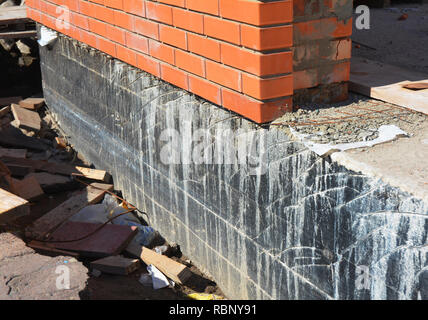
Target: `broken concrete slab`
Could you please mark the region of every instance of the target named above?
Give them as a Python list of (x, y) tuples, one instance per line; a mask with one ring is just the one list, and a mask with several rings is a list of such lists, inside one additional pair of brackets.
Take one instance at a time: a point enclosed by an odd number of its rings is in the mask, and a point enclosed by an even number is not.
[(126, 258), (122, 256), (112, 256), (104, 258), (91, 262), (91, 267), (105, 273), (120, 275), (127, 275), (133, 272), (138, 269), (140, 265), (140, 261), (137, 259), (132, 259)]
[[(104, 225), (96, 223), (91, 223), (68, 221), (54, 231), (49, 239), (50, 243), (57, 249), (68, 250), (77, 252), (83, 256), (94, 257), (105, 257), (120, 254), (127, 246), (139, 230), (135, 227), (109, 224)], [(84, 238), (84, 239), (77, 241), (69, 241)]]

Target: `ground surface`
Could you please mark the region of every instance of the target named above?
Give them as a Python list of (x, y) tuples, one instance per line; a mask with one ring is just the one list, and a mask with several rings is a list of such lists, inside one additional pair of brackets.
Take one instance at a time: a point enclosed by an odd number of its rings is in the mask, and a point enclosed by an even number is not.
[[(407, 3), (409, 4), (394, 4), (391, 8), (377, 9), (370, 9), (370, 30), (359, 30), (354, 26), (352, 40), (362, 44), (358, 49), (354, 46), (352, 55), (366, 58), (428, 74), (428, 57), (427, 53), (428, 39), (428, 4)], [(403, 14), (408, 14), (407, 20), (397, 20)], [(355, 20), (359, 15), (354, 15)]]
[[(34, 252), (31, 248), (27, 247), (22, 240), (10, 233), (0, 233), (0, 300), (23, 300), (32, 299), (73, 300), (80, 299), (80, 294), (86, 286), (87, 274), (87, 269), (79, 262), (73, 258), (69, 257), (59, 256), (54, 258), (41, 255)], [(70, 289), (64, 290), (58, 289), (56, 284), (59, 273), (57, 273), (57, 267), (62, 265), (69, 267), (70, 273)]]

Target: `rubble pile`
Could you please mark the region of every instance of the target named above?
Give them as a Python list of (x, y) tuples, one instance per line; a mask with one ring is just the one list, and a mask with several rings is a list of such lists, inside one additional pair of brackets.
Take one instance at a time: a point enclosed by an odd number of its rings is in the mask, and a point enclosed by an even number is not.
[[(109, 283), (109, 275), (131, 277), (140, 290), (168, 288), (181, 298), (219, 299), (222, 295), (216, 284), (203, 275), (181, 253), (178, 245), (169, 243), (143, 219), (144, 213), (137, 214), (138, 209), (121, 197), (121, 193), (114, 189), (111, 175), (106, 171), (93, 168), (81, 155), (76, 152), (49, 112), (42, 97), (36, 96), (20, 100), (16, 97), (15, 102), (0, 107), (0, 232), (12, 232), (24, 240), (28, 247), (41, 254), (58, 257), (71, 257), (82, 262), (90, 271), (91, 278), (89, 283), (100, 285), (98, 280)], [(95, 293), (89, 287), (86, 291), (90, 299)]]

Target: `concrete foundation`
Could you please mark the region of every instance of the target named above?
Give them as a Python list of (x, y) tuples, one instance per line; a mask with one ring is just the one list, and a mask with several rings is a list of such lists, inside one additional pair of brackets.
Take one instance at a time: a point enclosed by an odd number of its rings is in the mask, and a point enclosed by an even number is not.
[[(320, 158), (277, 128), (264, 129), (176, 87), (66, 37), (60, 36), (53, 49), (41, 48), (41, 64), (46, 102), (77, 149), (98, 167), (112, 173), (117, 188), (122, 190), (126, 199), (148, 214), (150, 222), (169, 240), (179, 243), (183, 252), (202, 269), (209, 272), (229, 298), (250, 299), (428, 299), (427, 237), (428, 233), (428, 203), (378, 179), (352, 171), (337, 163)], [(205, 141), (208, 148), (200, 152), (200, 141)], [(249, 139), (240, 145), (241, 138)]]

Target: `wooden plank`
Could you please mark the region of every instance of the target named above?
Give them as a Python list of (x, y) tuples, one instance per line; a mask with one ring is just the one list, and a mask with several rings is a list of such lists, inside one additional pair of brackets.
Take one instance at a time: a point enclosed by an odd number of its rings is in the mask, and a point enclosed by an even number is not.
[(73, 174), (84, 177), (84, 178), (98, 181), (109, 182), (111, 178), (110, 174), (103, 170), (94, 169), (77, 166), (74, 166), (66, 164), (49, 162), (41, 160), (23, 159), (14, 158), (10, 157), (0, 157), (1, 159), (6, 165), (11, 164), (25, 166), (30, 166), (38, 171), (43, 171), (56, 174), (60, 174), (69, 176)]
[(36, 178), (32, 176), (28, 176), (22, 180), (12, 179), (12, 189), (13, 193), (24, 199), (30, 201), (34, 201), (41, 198), (44, 194), (42, 189)]
[(25, 23), (30, 21), (30, 19), (28, 19), (27, 14), (26, 6), (12, 6), (10, 7), (0, 7), (0, 24), (3, 25), (8, 24)]
[(152, 264), (168, 277), (177, 283), (182, 284), (186, 283), (193, 274), (188, 267), (167, 257), (145, 247), (141, 246), (135, 241), (131, 241), (131, 242), (126, 249), (126, 251), (136, 257), (140, 257), (143, 262), (148, 265)]
[(0, 109), (0, 117), (2, 117), (9, 113), (11, 110), (10, 106), (5, 106), (7, 107), (2, 107), (4, 108)]
[(27, 31), (18, 31), (4, 32), (0, 32), (0, 39), (16, 39), (33, 37), (37, 37), (37, 31), (29, 30)]
[(140, 266), (140, 259), (131, 259), (120, 256), (112, 256), (104, 258), (91, 262), (91, 267), (105, 273), (120, 275), (127, 275), (137, 270)]
[(33, 137), (29, 137), (24, 134), (21, 130), (13, 126), (9, 126), (2, 128), (0, 132), (0, 146), (6, 147), (19, 148), (24, 148), (32, 150), (43, 151), (47, 151), (48, 147), (37, 139)]
[(64, 191), (71, 190), (76, 188), (77, 182), (73, 181), (70, 177), (63, 176), (61, 175), (57, 175), (45, 172), (34, 172), (36, 173), (31, 173), (27, 176), (33, 176), (37, 180), (44, 192), (49, 193), (56, 193)]
[(61, 225), (75, 214), (88, 205), (96, 203), (102, 200), (106, 191), (107, 190), (113, 190), (113, 185), (97, 183), (93, 183), (85, 189), (85, 190), (69, 199), (37, 220), (30, 226), (27, 228), (26, 233), (28, 237), (37, 240), (43, 239), (47, 237)]
[(79, 253), (74, 252), (57, 249), (53, 247), (51, 247), (51, 244), (44, 242), (37, 241), (33, 240), (28, 243), (27, 246), (36, 250), (36, 251), (45, 255), (54, 256), (62, 255), (63, 256), (70, 256), (76, 258), (76, 259), (80, 257)]
[(38, 132), (41, 128), (41, 119), (38, 113), (21, 107), (15, 104), (11, 104), (11, 110), (13, 114), (18, 127), (22, 129)]
[(16, 219), (22, 216), (30, 214), (30, 210), (28, 205), (28, 201), (17, 196), (5, 190), (0, 189), (0, 223), (6, 223)]
[(15, 96), (11, 97), (0, 97), (0, 106), (5, 106), (9, 105), (13, 103), (20, 103), (18, 102), (22, 100), (22, 97), (18, 96)]
[(0, 147), (0, 157), (4, 157), (4, 156), (8, 157), (19, 158), (26, 158), (27, 154), (27, 150), (25, 149), (9, 149)]
[(24, 177), (33, 171), (32, 167), (12, 164), (8, 163), (10, 164), (6, 164), (10, 171), (12, 176), (21, 178)]
[(352, 58), (351, 64), (350, 85), (350, 90), (373, 98), (394, 104), (423, 113), (428, 114), (428, 89), (415, 91), (410, 89), (403, 88), (403, 85), (414, 83), (428, 83), (428, 75), (423, 74), (397, 67), (388, 65), (382, 63), (359, 58)]
[(93, 257), (105, 257), (113, 255), (117, 255), (121, 253), (138, 232), (138, 228), (134, 226), (117, 225), (109, 224), (104, 225), (101, 229), (99, 229), (102, 224), (96, 223), (91, 223), (68, 221), (54, 231), (49, 239), (50, 243), (57, 249), (72, 251), (77, 252), (82, 256)]
[(28, 98), (19, 102), (19, 105), (23, 108), (31, 110), (37, 110), (43, 106), (44, 106), (45, 102), (45, 99), (43, 98)]

